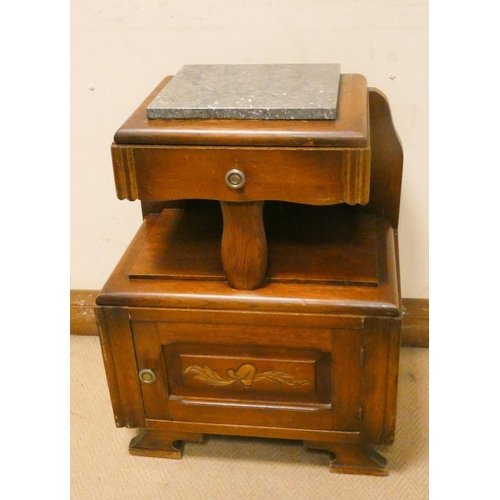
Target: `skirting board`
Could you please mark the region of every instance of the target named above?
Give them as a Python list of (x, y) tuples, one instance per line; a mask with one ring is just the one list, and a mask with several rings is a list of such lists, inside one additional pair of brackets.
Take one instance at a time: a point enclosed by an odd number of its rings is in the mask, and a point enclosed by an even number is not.
[[(429, 299), (403, 298), (402, 344), (405, 347), (416, 347), (429, 348)], [(70, 291), (70, 335), (98, 335), (97, 327), (94, 314), (94, 306), (95, 300), (99, 292), (98, 290), (87, 290), (75, 289)]]

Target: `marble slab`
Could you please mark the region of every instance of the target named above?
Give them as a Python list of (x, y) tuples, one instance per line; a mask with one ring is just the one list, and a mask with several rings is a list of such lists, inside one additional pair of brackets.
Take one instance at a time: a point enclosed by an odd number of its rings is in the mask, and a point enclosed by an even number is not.
[(250, 64), (246, 65), (186, 65), (176, 74), (147, 107), (147, 118), (152, 119), (210, 119), (275, 120), (332, 120), (336, 119), (340, 77), (340, 64)]

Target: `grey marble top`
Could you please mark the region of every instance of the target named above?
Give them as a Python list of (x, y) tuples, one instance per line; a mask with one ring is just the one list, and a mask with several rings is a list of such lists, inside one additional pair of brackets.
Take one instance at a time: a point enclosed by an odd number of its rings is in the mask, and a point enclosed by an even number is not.
[(248, 65), (186, 65), (173, 77), (147, 107), (147, 118), (152, 119), (244, 119), (267, 120), (332, 120), (336, 118), (340, 76), (340, 64), (250, 64)]

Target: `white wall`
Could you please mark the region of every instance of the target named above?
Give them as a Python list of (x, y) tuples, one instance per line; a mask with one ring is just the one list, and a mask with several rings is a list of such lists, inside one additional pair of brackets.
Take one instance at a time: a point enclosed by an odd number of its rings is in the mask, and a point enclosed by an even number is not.
[(399, 0), (147, 0), (72, 0), (71, 19), (71, 288), (100, 289), (142, 221), (139, 202), (118, 201), (115, 194), (110, 155), (110, 146), (114, 133), (164, 76), (174, 74), (185, 64), (216, 63), (340, 63), (342, 73), (361, 73), (367, 78), (369, 86), (379, 88), (389, 99), (395, 125), (403, 145), (405, 157), (400, 223), (400, 245), (403, 297), (428, 298), (428, 6), (426, 1), (403, 2)]

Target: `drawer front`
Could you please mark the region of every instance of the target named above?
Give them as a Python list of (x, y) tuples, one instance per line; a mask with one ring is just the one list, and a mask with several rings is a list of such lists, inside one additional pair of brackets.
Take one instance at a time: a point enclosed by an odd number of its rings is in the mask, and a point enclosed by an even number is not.
[[(112, 145), (112, 152), (117, 194), (120, 199), (151, 201), (186, 199), (208, 199), (237, 202), (263, 200), (274, 200), (319, 205), (328, 205), (346, 202), (350, 204), (367, 204), (369, 196), (370, 164), (370, 148), (263, 148), (144, 146), (122, 146)], [(244, 175), (244, 184), (239, 187), (230, 187), (226, 181), (226, 174), (234, 168)]]
[(360, 369), (359, 364), (359, 330), (308, 329), (226, 324), (171, 323), (136, 321), (132, 325), (139, 375), (147, 374), (141, 385), (146, 419), (226, 424), (348, 431), (357, 431), (359, 427)]

